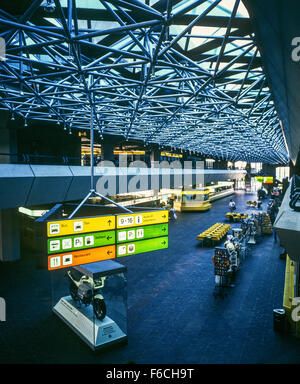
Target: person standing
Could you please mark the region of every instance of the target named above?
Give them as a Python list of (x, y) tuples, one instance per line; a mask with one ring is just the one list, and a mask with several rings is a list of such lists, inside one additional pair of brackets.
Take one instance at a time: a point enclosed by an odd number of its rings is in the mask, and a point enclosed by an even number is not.
[(229, 207), (230, 212), (232, 212), (236, 209), (236, 205), (234, 201), (231, 199), (230, 198)]
[[(278, 206), (275, 200), (273, 199), (271, 199), (268, 204), (268, 212), (272, 226), (273, 227), (278, 212)], [(276, 231), (273, 229), (274, 240), (276, 243), (277, 239), (277, 236)]]
[(173, 206), (169, 211), (169, 218), (175, 221), (176, 221), (177, 217), (175, 208)]

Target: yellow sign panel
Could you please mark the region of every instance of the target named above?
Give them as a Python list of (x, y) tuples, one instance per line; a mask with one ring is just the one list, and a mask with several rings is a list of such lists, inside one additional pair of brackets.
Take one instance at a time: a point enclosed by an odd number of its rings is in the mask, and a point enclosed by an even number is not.
[(79, 218), (68, 220), (63, 220), (48, 222), (47, 225), (47, 236), (50, 237), (59, 236), (70, 235), (89, 232), (95, 232), (107, 230), (111, 229), (115, 229), (115, 216), (99, 216), (97, 217), (83, 218)]
[(181, 154), (174, 154), (166, 152), (161, 152), (161, 156), (164, 156), (177, 158), (181, 158), (184, 156)]
[(139, 226), (156, 224), (163, 223), (167, 223), (168, 221), (168, 212), (164, 210), (162, 211), (154, 211), (144, 212), (133, 214), (117, 215), (117, 228), (121, 228), (134, 227)]
[(190, 191), (182, 191), (181, 194), (184, 195), (200, 195), (209, 194), (210, 192), (210, 190), (208, 189), (204, 189), (206, 190), (198, 191), (200, 190)]

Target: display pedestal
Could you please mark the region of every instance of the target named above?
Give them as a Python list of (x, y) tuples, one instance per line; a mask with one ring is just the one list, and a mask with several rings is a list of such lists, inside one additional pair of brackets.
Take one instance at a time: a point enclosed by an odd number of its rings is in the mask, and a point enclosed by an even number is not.
[(65, 297), (62, 297), (54, 307), (53, 312), (65, 322), (80, 338), (94, 350), (98, 350), (113, 345), (111, 344), (123, 343), (127, 341), (127, 336), (111, 318), (107, 316), (101, 321), (95, 317), (93, 310), (92, 305), (79, 307), (80, 308), (74, 306), (74, 302), (70, 295)]
[(256, 243), (256, 241), (254, 235), (250, 235), (250, 237), (247, 243), (251, 245), (257, 244)]

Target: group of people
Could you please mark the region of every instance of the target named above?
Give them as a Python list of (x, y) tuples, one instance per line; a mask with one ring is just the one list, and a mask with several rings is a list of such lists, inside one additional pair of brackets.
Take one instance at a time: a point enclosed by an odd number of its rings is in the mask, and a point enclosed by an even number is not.
[[(268, 203), (267, 212), (269, 215), (272, 225), (273, 226), (277, 215), (279, 210), (279, 208), (277, 200), (273, 198), (271, 198)], [(232, 198), (230, 199), (228, 207), (230, 211), (231, 212), (233, 212), (235, 209), (236, 211), (236, 205)], [(273, 231), (274, 233), (274, 240), (277, 241), (277, 236), (275, 231)]]
[[(269, 215), (272, 225), (273, 226), (277, 215), (279, 210), (278, 204), (276, 200), (276, 199), (271, 198), (268, 203), (267, 212)], [(174, 207), (172, 207), (169, 211), (169, 219), (170, 219), (175, 221), (177, 218), (176, 211)], [(231, 213), (232, 212), (236, 210), (236, 205), (232, 198), (230, 199), (228, 207)], [(277, 238), (276, 233), (274, 230), (274, 239), (276, 242)]]

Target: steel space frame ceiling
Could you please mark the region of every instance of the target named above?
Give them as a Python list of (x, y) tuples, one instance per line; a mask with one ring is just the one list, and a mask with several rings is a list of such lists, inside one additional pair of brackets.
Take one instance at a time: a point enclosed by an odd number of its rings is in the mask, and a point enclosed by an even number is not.
[(105, 135), (121, 135), (128, 140), (137, 139), (147, 144), (155, 143), (164, 146), (228, 159), (281, 164), (286, 163), (288, 158), (284, 137), (266, 79), (248, 15), (242, 12), (245, 6), (238, 0), (126, 0), (47, 0), (21, 1), (19, 7), (11, 6), (11, 1), (1, 1), (0, 18), (0, 36), (6, 40), (6, 60), (0, 61), (0, 109), (10, 109), (13, 118), (17, 115), (23, 117), (25, 126), (32, 120), (45, 121), (55, 121), (69, 131), (89, 129), (92, 115), (95, 129), (99, 131), (99, 140)]

